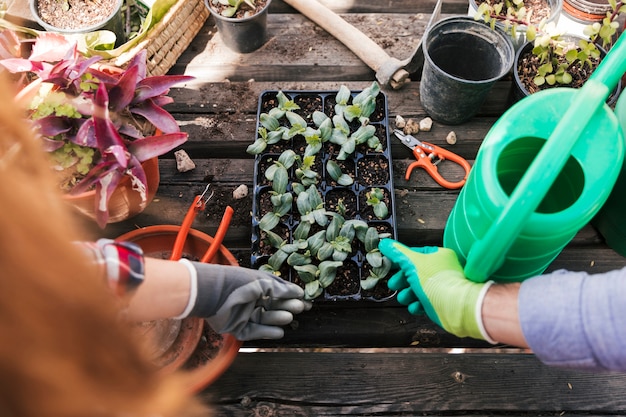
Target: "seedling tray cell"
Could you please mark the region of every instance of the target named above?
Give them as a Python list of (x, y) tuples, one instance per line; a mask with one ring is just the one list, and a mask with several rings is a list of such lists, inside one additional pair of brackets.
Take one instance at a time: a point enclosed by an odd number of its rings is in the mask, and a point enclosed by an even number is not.
[[(360, 301), (386, 301), (394, 296), (385, 283), (392, 272), (385, 273), (384, 277), (375, 274), (379, 279), (373, 289), (361, 284), (370, 274), (372, 267), (367, 258), (368, 252), (363, 234), (364, 224), (369, 228), (375, 228), (379, 239), (386, 236), (397, 239), (395, 207), (387, 100), (385, 94), (378, 90), (375, 96), (375, 106), (367, 119), (354, 119), (350, 121), (344, 116), (345, 125), (336, 121), (335, 116), (342, 117), (342, 109), (336, 107), (339, 91), (302, 91), (266, 90), (260, 94), (258, 105), (256, 140), (267, 135), (268, 131), (275, 128), (284, 132), (293, 132), (295, 119), (274, 110), (287, 102), (294, 106), (289, 110), (301, 117), (305, 124), (297, 134), (285, 134), (279, 141), (268, 141), (255, 157), (252, 211), (252, 238), (251, 263), (253, 268), (268, 268), (270, 258), (279, 251), (269, 238), (264, 217), (269, 212), (278, 210), (273, 205), (281, 195), (291, 193), (291, 203), (289, 209), (280, 212), (269, 230), (287, 245), (303, 241), (317, 233), (329, 236), (328, 225), (323, 226), (307, 218), (303, 220), (298, 200), (303, 189), (310, 195), (312, 186), (322, 203), (323, 210), (328, 213), (338, 213), (345, 222), (358, 221), (361, 238), (354, 236), (350, 242), (350, 249), (338, 268), (334, 280), (328, 285), (320, 286), (321, 293), (315, 298), (315, 302)], [(332, 121), (333, 129), (348, 126), (348, 137), (358, 137), (360, 127), (372, 133), (379, 141), (359, 143), (358, 139), (352, 152), (346, 152), (343, 144), (335, 140), (322, 140), (317, 152), (311, 152), (311, 131), (322, 132), (322, 113)], [(284, 166), (288, 179), (285, 189), (275, 188), (273, 178), (267, 179), (268, 170), (275, 170), (272, 166), (278, 163), (283, 152), (293, 150), (296, 161)], [(310, 279), (294, 266), (286, 261), (272, 271), (285, 279), (305, 287)], [(306, 155), (314, 155), (314, 161), (309, 167), (316, 175), (313, 180), (302, 179), (302, 164)], [(348, 106), (359, 102), (367, 90), (349, 92)], [(381, 197), (388, 210), (382, 212), (374, 209), (375, 196)], [(344, 174), (344, 179), (330, 174), (333, 164)], [(321, 261), (313, 255), (308, 262), (318, 267)], [(267, 123), (268, 115), (272, 115), (277, 124)], [(326, 213), (329, 222), (337, 216)], [(345, 174), (353, 180), (346, 181)], [(372, 239), (368, 243), (372, 251)], [(307, 246), (302, 252), (310, 251)], [(299, 267), (299, 262), (292, 262)]]

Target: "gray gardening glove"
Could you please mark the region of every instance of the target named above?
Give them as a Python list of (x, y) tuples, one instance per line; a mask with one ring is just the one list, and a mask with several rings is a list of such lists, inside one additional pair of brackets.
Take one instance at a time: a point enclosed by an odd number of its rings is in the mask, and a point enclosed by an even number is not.
[(190, 312), (188, 316), (204, 317), (217, 333), (229, 333), (243, 341), (259, 339), (278, 339), (283, 337), (285, 331), (280, 327), (292, 323), (293, 315), (311, 308), (311, 303), (303, 300), (304, 290), (299, 286), (268, 273), (248, 268), (195, 262), (187, 262), (197, 271), (197, 296)]

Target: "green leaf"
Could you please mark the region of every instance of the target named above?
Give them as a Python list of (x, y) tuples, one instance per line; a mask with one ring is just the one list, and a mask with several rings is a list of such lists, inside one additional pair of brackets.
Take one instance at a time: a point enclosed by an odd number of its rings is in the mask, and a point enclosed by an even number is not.
[(312, 116), (312, 119), (315, 125), (319, 128), (326, 120), (330, 120), (330, 118), (324, 113), (318, 110), (315, 110)]
[(261, 138), (258, 138), (255, 142), (251, 144), (247, 147), (246, 152), (253, 155), (257, 155), (261, 153), (265, 150), (267, 146), (267, 142)]
[(379, 240), (380, 242), (378, 231), (373, 227), (368, 227), (363, 241), (366, 252), (370, 252), (378, 249)]
[(283, 194), (286, 192), (289, 179), (288, 173), (285, 167), (281, 165), (273, 165), (277, 167), (274, 172), (272, 182), (272, 188), (275, 192), (279, 194)]
[(307, 124), (304, 118), (302, 118), (299, 114), (292, 112), (288, 112), (287, 111), (286, 116), (290, 123), (292, 127), (292, 128), (296, 128), (304, 130), (307, 126)]
[(360, 281), (360, 285), (363, 290), (370, 290), (374, 288), (381, 278), (375, 277), (370, 276), (365, 279)]
[(309, 233), (311, 228), (311, 223), (304, 221), (306, 222), (300, 222), (294, 231), (293, 235), (295, 239), (307, 239)]
[(305, 299), (310, 300), (312, 300), (316, 298), (322, 294), (323, 290), (324, 289), (320, 286), (319, 281), (316, 280), (305, 284)]
[(316, 280), (317, 280), (318, 271), (318, 267), (312, 264), (308, 264), (304, 265), (296, 265), (293, 267), (302, 281), (307, 284)]
[(266, 230), (265, 233), (265, 237), (271, 246), (272, 247), (277, 249), (281, 247), (285, 242), (282, 237), (275, 233), (270, 230)]
[(346, 105), (350, 99), (351, 95), (351, 92), (345, 85), (341, 85), (336, 95), (335, 99), (337, 104), (342, 105)]
[(289, 149), (290, 150), (286, 150), (279, 156), (278, 161), (279, 162), (286, 168), (290, 168), (295, 163), (296, 159), (296, 154), (293, 150)]
[(322, 261), (319, 266), (319, 278), (320, 285), (324, 288), (326, 288), (332, 284), (336, 277), (337, 269), (343, 265), (343, 262), (337, 261)]
[(382, 261), (383, 257), (381, 252), (379, 251), (371, 251), (366, 254), (366, 259), (368, 262), (372, 267), (378, 267), (382, 266)]
[(350, 175), (346, 174), (342, 174), (337, 180), (337, 183), (340, 185), (344, 186), (348, 186), (354, 183), (354, 181), (352, 177)]
[(340, 166), (333, 160), (328, 160), (327, 165), (326, 167), (328, 172), (332, 179), (336, 181), (341, 177), (342, 173)]
[(295, 252), (293, 253), (292, 253), (288, 256), (287, 261), (288, 265), (293, 266), (300, 266), (309, 264), (312, 262), (310, 256), (296, 252)]
[(280, 124), (278, 120), (272, 116), (266, 113), (262, 113), (259, 117), (259, 120), (262, 126), (266, 128), (269, 131), (276, 131), (280, 126)]
[(266, 231), (271, 230), (278, 225), (280, 219), (279, 218), (276, 214), (272, 212), (268, 212), (263, 216), (259, 222), (259, 228), (262, 230)]
[(374, 213), (377, 218), (382, 219), (388, 217), (388, 209), (385, 203), (381, 202), (373, 206)]

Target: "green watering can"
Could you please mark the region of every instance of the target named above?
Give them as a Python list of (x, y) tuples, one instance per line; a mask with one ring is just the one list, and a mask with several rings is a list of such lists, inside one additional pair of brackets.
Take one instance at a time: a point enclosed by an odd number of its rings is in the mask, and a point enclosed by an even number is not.
[(621, 169), (625, 150), (624, 135), (615, 115), (605, 102), (626, 69), (626, 37), (622, 35), (581, 89), (557, 88), (540, 91), (521, 100), (504, 113), (488, 133), (479, 150), (475, 163), (448, 219), (444, 232), (444, 246), (455, 250), (469, 279), (477, 283), (490, 279), (501, 282), (520, 281), (543, 272), (582, 227), (586, 225), (606, 201)]

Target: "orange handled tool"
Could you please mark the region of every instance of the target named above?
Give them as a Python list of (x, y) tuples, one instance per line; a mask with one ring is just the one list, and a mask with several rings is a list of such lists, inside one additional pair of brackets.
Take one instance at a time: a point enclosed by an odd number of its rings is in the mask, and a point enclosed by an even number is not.
[[(434, 180), (443, 187), (450, 189), (456, 189), (460, 188), (464, 185), (471, 168), (468, 162), (463, 158), (445, 149), (429, 143), (421, 141), (411, 135), (406, 135), (401, 131), (397, 129), (393, 131), (397, 138), (401, 140), (403, 144), (411, 149), (416, 159), (416, 161), (409, 165), (406, 172), (405, 179), (409, 179), (412, 171), (416, 166), (425, 169)], [(463, 179), (457, 182), (451, 182), (442, 177), (438, 170), (437, 165), (443, 160), (449, 160), (461, 166), (465, 172)]]
[(205, 200), (204, 197), (209, 190), (210, 184), (208, 184), (202, 194), (195, 197), (187, 212), (176, 237), (171, 255), (170, 256), (170, 260), (178, 260), (181, 258), (183, 249), (188, 233), (195, 218), (198, 212), (205, 209), (207, 201), (213, 196), (212, 192)]

